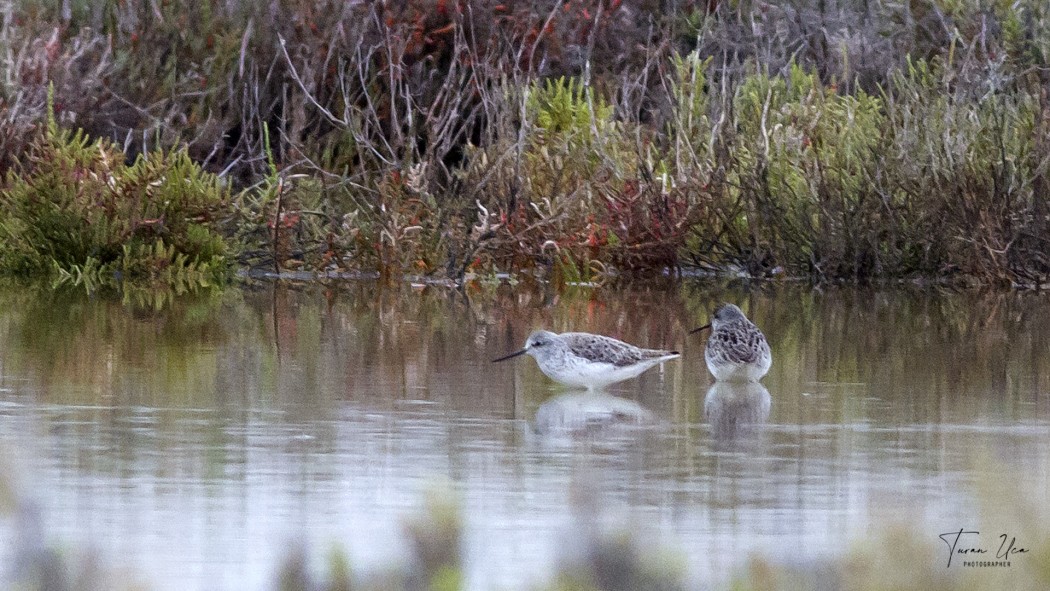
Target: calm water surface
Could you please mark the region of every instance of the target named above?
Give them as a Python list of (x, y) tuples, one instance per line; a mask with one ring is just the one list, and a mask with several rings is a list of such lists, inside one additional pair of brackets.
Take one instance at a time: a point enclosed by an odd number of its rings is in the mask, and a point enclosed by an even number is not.
[[(406, 557), (403, 519), (418, 510), (426, 488), (447, 479), (460, 496), (466, 520), (464, 551), (470, 589), (530, 589), (552, 577), (570, 543), (579, 498), (591, 499), (610, 523), (624, 524), (681, 553), (697, 585), (722, 581), (754, 551), (789, 561), (832, 555), (890, 518), (906, 520), (936, 543), (936, 534), (974, 525), (979, 505), (973, 490), (983, 480), (1009, 478), (1040, 496), (1050, 487), (1050, 299), (1039, 294), (970, 295), (889, 291), (812, 291), (795, 287), (750, 293), (689, 284), (649, 289), (583, 289), (565, 294), (505, 285), (463, 294), (445, 289), (383, 289), (372, 285), (238, 288), (219, 296), (139, 303), (0, 287), (0, 451), (42, 508), (48, 536), (63, 545), (92, 547), (108, 563), (126, 567), (157, 589), (258, 589), (272, 586), (276, 565), (294, 542), (322, 551), (342, 544), (359, 572), (382, 569)], [(493, 365), (488, 360), (519, 348), (532, 328), (600, 332), (645, 346), (680, 349), (683, 358), (596, 396), (567, 392), (547, 380), (528, 357)], [(775, 365), (760, 387), (714, 387), (703, 363), (703, 338), (687, 335), (720, 300), (737, 302), (768, 334)], [(608, 418), (642, 420), (644, 426), (605, 426)], [(10, 518), (0, 528), (11, 546)]]

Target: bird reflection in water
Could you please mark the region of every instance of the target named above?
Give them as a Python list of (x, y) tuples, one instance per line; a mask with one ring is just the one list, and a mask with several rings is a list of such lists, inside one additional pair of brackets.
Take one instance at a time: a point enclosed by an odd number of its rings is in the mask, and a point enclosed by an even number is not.
[(656, 419), (650, 411), (635, 401), (617, 397), (602, 391), (569, 392), (556, 396), (546, 401), (537, 409), (533, 429), (536, 434), (545, 437), (577, 438), (583, 436), (613, 437), (628, 434), (639, 427), (654, 424)]
[(771, 407), (771, 395), (763, 384), (756, 382), (727, 382), (717, 381), (711, 386), (706, 395), (704, 403), (704, 413), (710, 425), (712, 437), (718, 446), (728, 448), (738, 447), (755, 441), (763, 425), (768, 419)]

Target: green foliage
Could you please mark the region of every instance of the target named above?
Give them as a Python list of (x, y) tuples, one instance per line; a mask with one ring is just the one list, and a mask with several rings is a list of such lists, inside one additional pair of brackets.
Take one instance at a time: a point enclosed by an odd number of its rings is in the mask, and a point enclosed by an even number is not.
[[(947, 277), (989, 283), (1034, 285), (1050, 279), (1050, 205), (1038, 196), (1050, 192), (1050, 5), (1040, 0), (938, 0), (922, 3), (845, 4), (830, 12), (824, 4), (791, 0), (780, 10), (751, 10), (747, 4), (717, 2), (702, 11), (692, 2), (473, 3), (470, 11), (451, 10), (444, 2), (360, 3), (171, 0), (158, 7), (141, 3), (18, 1), (0, 31), (13, 53), (0, 70), (0, 171), (41, 155), (25, 145), (44, 116), (43, 88), (54, 86), (59, 120), (85, 128), (87, 135), (69, 137), (70, 165), (94, 172), (77, 191), (105, 193), (118, 153), (101, 163), (87, 137), (123, 138), (129, 154), (186, 145), (161, 159), (185, 155), (239, 183), (234, 247), (241, 262), (257, 267), (439, 276), (534, 270), (571, 282), (619, 272), (662, 270), (684, 264), (754, 276), (785, 274), (825, 281)], [(133, 228), (107, 217), (84, 231), (77, 216), (59, 208), (35, 218), (4, 218), (4, 273), (54, 273), (68, 280), (142, 272), (153, 263), (113, 267), (125, 250), (107, 236), (142, 234), (134, 255), (150, 261), (173, 245), (192, 268), (217, 246), (197, 243), (213, 226), (185, 232), (188, 245), (152, 233), (145, 213)], [(199, 277), (213, 274), (211, 263), (197, 269)]]
[[(1033, 96), (999, 92), (976, 95), (946, 89), (952, 73), (941, 64), (918, 62), (894, 78), (895, 95), (888, 100), (885, 157), (892, 174), (885, 174), (880, 180), (894, 207), (899, 209), (904, 264), (915, 264), (929, 272), (949, 266), (975, 277), (1007, 283), (1025, 275), (1042, 253), (1029, 251), (1025, 236), (1037, 231), (1039, 220), (1030, 216), (1038, 210), (1040, 198), (1032, 182), (1049, 155), (1037, 152), (1039, 105)], [(980, 228), (981, 240), (975, 240), (975, 228)]]
[(729, 193), (741, 204), (744, 215), (731, 221), (735, 226), (729, 234), (740, 236), (739, 252), (760, 259), (767, 255), (796, 267), (811, 267), (814, 272), (838, 277), (871, 275), (875, 267), (883, 264), (880, 237), (863, 235), (882, 212), (877, 204), (877, 188), (873, 184), (881, 152), (885, 119), (881, 100), (859, 90), (853, 95), (841, 95), (826, 87), (812, 74), (795, 65), (787, 78), (758, 74), (749, 77), (736, 93), (737, 131), (735, 156), (728, 183), (740, 189)]
[(658, 270), (675, 262), (675, 250), (684, 240), (692, 209), (683, 197), (669, 192), (673, 182), (671, 165), (651, 146), (638, 142), (643, 128), (613, 119), (609, 101), (593, 89), (571, 80), (559, 79), (530, 85), (520, 96), (525, 117), (519, 142), (502, 141), (486, 149), (469, 152), (468, 165), (456, 175), (479, 206), (475, 211), (479, 219), (476, 233), (489, 237), (477, 249), (494, 267), (526, 268), (537, 264), (558, 283), (592, 282), (615, 271)]
[(526, 107), (529, 118), (537, 127), (551, 134), (568, 134), (589, 137), (592, 130), (597, 133), (605, 131), (612, 121), (613, 109), (600, 97), (596, 97), (593, 89), (582, 84), (579, 80), (562, 77), (534, 85), (527, 96)]
[[(525, 94), (526, 131), (524, 154), (529, 180), (538, 195), (548, 195), (560, 202), (551, 204), (560, 210), (561, 202), (576, 203), (589, 209), (595, 196), (587, 185), (589, 180), (599, 175), (623, 178), (630, 174), (634, 159), (622, 126), (612, 119), (612, 108), (593, 88), (584, 86), (577, 80), (561, 78), (531, 85)], [(591, 194), (580, 195), (581, 199), (571, 199), (579, 188)]]
[[(673, 144), (674, 156), (694, 155), (695, 159), (691, 162), (676, 161), (680, 172), (694, 172), (693, 168), (702, 168), (703, 163), (710, 162), (713, 147), (711, 143), (714, 138), (712, 125), (709, 115), (710, 107), (709, 103), (710, 93), (707, 87), (707, 70), (711, 63), (711, 59), (702, 60), (698, 52), (692, 52), (686, 55), (674, 54), (671, 59), (674, 74), (670, 81), (673, 104), (673, 115), (666, 132)], [(696, 171), (707, 175), (710, 171)]]
[[(1036, 150), (1039, 103), (1031, 94), (955, 86), (956, 72), (939, 61), (909, 60), (907, 70), (893, 76), (891, 88), (876, 95), (858, 89), (848, 94), (795, 64), (784, 77), (758, 72), (747, 77), (735, 91), (732, 118), (724, 128), (712, 131), (714, 142), (733, 147), (723, 152), (697, 148), (695, 159), (709, 159), (705, 169), (725, 171), (712, 187), (714, 215), (701, 220), (685, 252), (697, 263), (716, 268), (737, 267), (754, 276), (780, 271), (826, 280), (945, 275), (956, 273), (983, 281), (1006, 283), (1047, 276), (1045, 243), (1037, 242), (1040, 204), (1032, 181), (1049, 156)], [(974, 228), (982, 228), (980, 240), (975, 239)]]
[(139, 157), (129, 166), (122, 151), (106, 140), (90, 141), (84, 132), (59, 129), (53, 118), (22, 160), (18, 170), (10, 172), (0, 196), (0, 205), (6, 213), (0, 225), (0, 274), (47, 276), (92, 288), (126, 282), (165, 285), (184, 290), (223, 281), (228, 275), (227, 246), (218, 231), (218, 223), (226, 214), (229, 194), (217, 177), (203, 171), (184, 151), (156, 151)]

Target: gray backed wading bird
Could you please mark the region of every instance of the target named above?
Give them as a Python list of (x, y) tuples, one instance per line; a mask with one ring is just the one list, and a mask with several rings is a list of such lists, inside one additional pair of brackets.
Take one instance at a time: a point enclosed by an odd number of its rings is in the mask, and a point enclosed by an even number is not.
[(765, 337), (755, 324), (751, 322), (737, 306), (728, 303), (718, 306), (712, 315), (710, 323), (689, 332), (692, 334), (708, 328), (712, 331), (708, 339), (705, 354), (705, 360), (708, 368), (717, 381), (733, 381), (756, 382), (768, 372), (772, 363), (771, 351)]
[(586, 388), (590, 390), (600, 389), (617, 382), (636, 377), (651, 367), (681, 356), (677, 351), (643, 349), (607, 336), (574, 332), (558, 334), (542, 330), (531, 333), (523, 349), (492, 361), (499, 362), (525, 354), (533, 356), (542, 372), (554, 381), (569, 386)]

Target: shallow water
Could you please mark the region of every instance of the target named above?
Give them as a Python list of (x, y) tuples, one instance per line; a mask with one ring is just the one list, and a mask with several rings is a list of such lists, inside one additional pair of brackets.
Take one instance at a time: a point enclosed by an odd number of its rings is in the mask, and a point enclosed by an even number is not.
[[(94, 548), (105, 563), (126, 568), (156, 589), (267, 589), (290, 545), (301, 542), (322, 551), (341, 543), (358, 573), (379, 570), (406, 557), (403, 519), (419, 509), (426, 488), (449, 478), (464, 507), (466, 584), (472, 589), (523, 589), (548, 581), (572, 544), (574, 516), (592, 502), (609, 523), (624, 524), (684, 555), (691, 581), (701, 586), (723, 580), (753, 552), (803, 562), (836, 553), (890, 519), (904, 519), (937, 544), (937, 534), (973, 525), (979, 508), (974, 490), (982, 480), (1012, 478), (1026, 491), (1050, 489), (1050, 300), (1039, 294), (967, 295), (925, 292), (782, 289), (744, 292), (689, 283), (648, 289), (582, 289), (566, 292), (503, 285), (460, 293), (442, 288), (385, 289), (372, 285), (238, 288), (217, 296), (134, 302), (12, 288), (0, 288), (0, 449), (42, 511), (48, 537), (66, 546)], [(599, 332), (645, 346), (680, 349), (684, 357), (597, 396), (567, 392), (548, 381), (528, 356), (494, 365), (488, 360), (519, 348), (531, 329)], [(766, 331), (775, 365), (760, 387), (714, 387), (703, 365), (703, 338), (687, 335), (718, 301), (735, 301)], [(10, 518), (0, 523), (9, 548), (14, 542)]]

